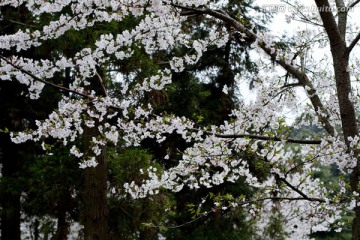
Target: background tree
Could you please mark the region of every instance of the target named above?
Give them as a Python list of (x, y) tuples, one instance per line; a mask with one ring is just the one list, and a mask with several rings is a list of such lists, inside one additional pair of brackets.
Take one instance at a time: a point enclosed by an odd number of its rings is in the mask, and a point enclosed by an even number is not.
[[(27, 162), (32, 160), (39, 150), (35, 144), (15, 145), (11, 141), (7, 132), (1, 134), (1, 147), (2, 155), (1, 160), (2, 166), (1, 191), (1, 205), (2, 209), (1, 220), (1, 233), (2, 239), (20, 239), (21, 235), (20, 228), (21, 205), (20, 198), (23, 191), (25, 191), (24, 185), (25, 179), (22, 175), (25, 170)], [(52, 98), (47, 100), (46, 105), (43, 101), (29, 100), (26, 96), (26, 88), (22, 85), (17, 83), (13, 84), (8, 81), (1, 81), (0, 86), (2, 104), (1, 105), (2, 116), (0, 125), (2, 130), (7, 129), (13, 129), (19, 131), (32, 126), (34, 119), (43, 119), (52, 110), (57, 99), (57, 92), (46, 89), (42, 94), (48, 96), (52, 95)], [(12, 34), (18, 31), (24, 27), (31, 27), (34, 23), (34, 19), (31, 13), (24, 7), (20, 7), (16, 9), (9, 7), (2, 7), (1, 10), (1, 35)], [(49, 51), (45, 55), (43, 50), (49, 46), (45, 46), (34, 51), (33, 49), (26, 53), (21, 53), (25, 56), (30, 55), (37, 59), (42, 57), (49, 58)], [(1, 54), (7, 56), (15, 52), (13, 49), (7, 50), (2, 49)]]

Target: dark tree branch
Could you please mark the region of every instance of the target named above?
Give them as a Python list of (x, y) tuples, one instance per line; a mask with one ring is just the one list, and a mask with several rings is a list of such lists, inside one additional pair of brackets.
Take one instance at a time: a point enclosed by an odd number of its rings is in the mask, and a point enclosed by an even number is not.
[(289, 83), (291, 84), (287, 84), (281, 87), (282, 89), (287, 88), (291, 88), (298, 87), (302, 86), (301, 87), (303, 86), (299, 83)]
[(326, 201), (323, 199), (317, 198), (313, 198), (295, 197), (269, 197), (267, 198), (261, 198), (247, 201), (238, 203), (240, 205), (245, 205), (250, 204), (256, 202), (260, 202), (268, 200), (279, 201), (307, 201), (320, 202), (322, 203)]
[(68, 88), (46, 81), (36, 76), (30, 72), (20, 67), (13, 63), (2, 55), (0, 55), (0, 59), (4, 60), (6, 62), (16, 69), (29, 76), (35, 80), (43, 83), (54, 88), (78, 95), (88, 99), (93, 99), (91, 96), (84, 94)]
[(23, 23), (24, 22), (16, 21), (11, 19), (3, 18), (5, 20), (11, 23), (21, 25), (27, 27), (33, 28), (37, 28), (36, 26)]
[(325, 200), (319, 198), (315, 198), (309, 197), (304, 193), (296, 187), (294, 186), (290, 183), (284, 178), (280, 178), (277, 174), (278, 179), (283, 182), (287, 186), (291, 189), (296, 192), (306, 200), (312, 201), (325, 202)]
[(360, 39), (360, 31), (358, 34), (350, 44), (347, 48), (347, 53), (350, 54), (352, 50), (359, 41)]
[[(280, 141), (288, 143), (306, 144), (313, 145), (317, 145), (321, 144), (321, 140), (315, 140), (297, 139), (285, 138), (266, 136), (257, 135), (247, 134), (228, 134), (230, 135), (222, 134), (214, 134), (215, 137), (227, 139), (246, 138), (250, 139), (259, 140), (271, 141), (280, 142)], [(206, 133), (211, 134), (210, 132), (206, 132)]]
[(348, 10), (349, 10), (357, 5), (360, 1), (360, 0), (357, 0), (355, 1), (348, 6)]

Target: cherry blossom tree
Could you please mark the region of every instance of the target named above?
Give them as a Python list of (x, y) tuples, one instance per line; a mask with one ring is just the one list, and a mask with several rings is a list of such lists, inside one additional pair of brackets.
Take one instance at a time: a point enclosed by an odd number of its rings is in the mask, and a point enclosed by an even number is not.
[[(39, 141), (46, 152), (51, 153), (46, 144), (49, 139), (56, 139), (71, 147), (70, 153), (79, 159), (79, 167), (88, 171), (89, 198), (94, 197), (100, 202), (105, 202), (105, 191), (96, 196), (93, 179), (98, 176), (101, 185), (106, 186), (106, 177), (103, 173), (106, 166), (106, 145), (111, 144), (125, 146), (137, 146), (148, 137), (162, 143), (170, 133), (176, 133), (192, 145), (182, 153), (182, 158), (175, 167), (162, 171), (154, 167), (140, 171), (148, 177), (142, 183), (130, 182), (124, 185), (124, 192), (136, 198), (156, 194), (165, 189), (177, 192), (186, 187), (193, 189), (208, 188), (244, 178), (255, 193), (252, 197), (217, 197), (212, 211), (227, 211), (239, 207), (249, 210), (249, 216), (257, 222), (258, 236), (264, 236), (264, 227), (274, 215), (279, 215), (283, 222), (286, 236), (291, 239), (304, 239), (314, 232), (334, 229), (341, 231), (341, 213), (347, 209), (354, 210), (353, 239), (360, 239), (359, 174), (360, 169), (358, 142), (357, 112), (358, 84), (354, 83), (359, 77), (358, 58), (350, 56), (360, 39), (359, 29), (349, 23), (348, 15), (359, 2), (315, 0), (315, 11), (303, 12), (296, 0), (287, 3), (300, 11), (291, 16), (314, 26), (311, 30), (301, 30), (291, 39), (292, 43), (281, 47), (269, 32), (254, 32), (252, 23), (242, 21), (241, 16), (231, 16), (217, 8), (227, 2), (200, 0), (183, 1), (175, 0), (141, 0), (27, 1), (3, 0), (0, 5), (16, 8), (22, 5), (37, 18), (47, 15), (53, 16), (44, 26), (31, 27), (0, 37), (0, 77), (2, 81), (17, 81), (28, 87), (27, 95), (32, 99), (38, 99), (45, 85), (64, 93), (56, 109), (44, 121), (36, 121), (36, 128), (21, 132), (11, 132), (12, 142)], [(236, 83), (248, 82), (256, 93), (256, 99), (248, 103), (242, 102), (231, 114), (229, 120), (220, 125), (201, 128), (186, 117), (153, 113), (151, 105), (141, 103), (140, 99), (146, 92), (162, 89), (171, 83), (171, 74), (197, 62), (209, 47), (226, 45), (228, 39), (236, 37), (239, 45), (243, 41), (251, 41), (254, 52), (259, 56), (257, 63), (260, 70), (257, 74), (236, 75)], [(70, 56), (61, 52), (51, 59), (33, 59), (23, 53), (39, 47), (49, 41), (61, 38), (71, 31), (83, 31), (103, 22), (120, 22), (132, 15), (140, 20), (133, 28), (114, 34), (102, 34), (93, 42), (93, 46), (83, 48)], [(135, 83), (121, 80), (121, 75), (103, 73), (110, 70), (112, 61), (117, 60), (125, 61), (133, 56), (135, 49), (142, 49), (154, 62), (158, 61), (155, 53), (159, 51), (172, 52), (178, 45), (187, 48), (189, 52), (169, 58), (153, 75)], [(320, 179), (313, 177), (321, 166), (335, 165), (341, 173), (340, 182), (342, 187), (340, 193), (327, 189)], [(212, 20), (214, 24), (205, 37), (199, 38), (181, 30), (189, 18), (200, 15)], [(87, 218), (92, 221), (85, 230), (85, 239), (106, 239), (106, 229), (97, 227), (101, 217), (106, 220), (107, 215), (105, 207)], [(291, 137), (291, 131), (311, 123), (324, 130), (323, 135), (317, 139), (297, 139)], [(259, 178), (251, 165), (250, 153), (262, 161), (262, 168), (266, 169), (266, 177)], [(67, 86), (53, 82), (55, 74), (71, 71), (73, 81)], [(122, 98), (114, 97), (105, 83), (110, 79), (120, 85)], [(330, 53), (323, 58), (308, 58), (305, 65), (303, 60), (305, 53), (310, 57), (318, 47), (328, 51), (330, 46)], [(289, 110), (300, 116), (290, 127), (285, 121)], [(300, 91), (306, 94), (306, 104), (299, 104)], [(223, 92), (227, 93), (234, 86), (224, 86)], [(83, 141), (83, 146), (79, 145), (79, 139)]]

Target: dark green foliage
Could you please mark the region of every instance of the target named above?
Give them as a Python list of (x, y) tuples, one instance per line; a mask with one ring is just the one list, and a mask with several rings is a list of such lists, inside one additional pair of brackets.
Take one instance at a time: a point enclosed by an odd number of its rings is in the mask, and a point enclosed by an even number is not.
[[(230, 208), (223, 210), (220, 208), (216, 209), (213, 202), (221, 202), (223, 206), (227, 205), (234, 200), (234, 197), (251, 197), (252, 191), (245, 183), (243, 177), (234, 183), (228, 183), (208, 189), (198, 189), (197, 191), (186, 189), (186, 188), (175, 195), (176, 203), (176, 215), (170, 218), (169, 226), (175, 228), (168, 228), (164, 235), (169, 239), (228, 239), (232, 237), (237, 237), (234, 239), (250, 239), (253, 230), (253, 227), (246, 217), (247, 215), (246, 210), (239, 208)], [(201, 207), (198, 205), (202, 202)], [(206, 211), (208, 213), (203, 215)]]
[[(23, 209), (27, 216), (35, 216), (41, 218), (49, 216), (57, 220), (57, 224), (54, 229), (55, 231), (50, 234), (55, 235), (55, 239), (62, 239), (68, 232), (70, 221), (80, 222), (81, 196), (80, 192), (83, 184), (82, 180), (83, 170), (79, 169), (77, 161), (68, 153), (69, 149), (61, 146), (54, 146), (50, 152), (54, 155), (49, 156), (45, 155), (40, 155), (35, 157), (31, 157), (25, 164), (26, 169), (23, 173), (22, 178), (26, 187), (24, 193)], [(43, 233), (40, 228), (39, 233)]]
[(270, 239), (279, 240), (285, 240), (287, 235), (283, 227), (283, 223), (284, 219), (282, 215), (275, 213), (276, 209), (274, 209), (274, 214), (270, 217), (270, 221), (268, 225), (267, 227), (266, 225), (265, 233)]
[(246, 220), (246, 214), (240, 210), (231, 210), (227, 212), (223, 213), (212, 213), (204, 220), (199, 220), (199, 222), (196, 229), (185, 231), (181, 228), (186, 228), (186, 226), (178, 229), (170, 230), (166, 233), (167, 239), (182, 240), (232, 240), (236, 239), (243, 240), (248, 240), (253, 239), (252, 237), (254, 229)]
[[(162, 193), (141, 199), (133, 199), (122, 192), (123, 184), (135, 181), (138, 185), (144, 179), (146, 175), (141, 175), (139, 171), (141, 169), (145, 171), (150, 167), (152, 156), (145, 150), (133, 148), (123, 150), (118, 153), (111, 151), (109, 153), (109, 173), (110, 191), (114, 192), (109, 196), (109, 217), (110, 239), (157, 239), (157, 235), (166, 218), (171, 213), (170, 208), (173, 200), (171, 194)], [(157, 169), (161, 170), (160, 165)]]
[[(49, 213), (50, 210), (59, 205), (58, 201), (63, 199), (64, 197), (69, 205), (68, 210), (74, 209), (75, 205), (73, 197), (74, 197), (78, 194), (78, 190), (83, 183), (80, 181), (83, 171), (78, 168), (78, 164), (76, 159), (67, 152), (69, 151), (66, 147), (57, 146), (50, 151), (53, 155), (40, 155), (31, 159), (25, 163), (28, 170), (27, 175), (22, 176), (27, 180), (26, 202), (24, 204), (24, 209), (29, 213), (41, 216)], [(68, 196), (64, 196), (65, 192)]]

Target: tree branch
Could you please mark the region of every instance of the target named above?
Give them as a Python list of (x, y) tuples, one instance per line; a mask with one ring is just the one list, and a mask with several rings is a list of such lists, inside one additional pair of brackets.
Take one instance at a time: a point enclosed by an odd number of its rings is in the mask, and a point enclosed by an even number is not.
[[(313, 145), (317, 145), (321, 144), (321, 140), (313, 140), (299, 139), (285, 138), (266, 136), (259, 135), (245, 134), (228, 134), (230, 135), (224, 134), (214, 134), (215, 137), (222, 138), (227, 139), (225, 138), (232, 139), (241, 138), (245, 138), (257, 140), (273, 141), (280, 142), (280, 141), (288, 143), (306, 144)], [(211, 134), (211, 132), (207, 132), (205, 133)]]
[(299, 83), (289, 83), (291, 84), (287, 84), (283, 86), (281, 86), (281, 89), (288, 88), (292, 88), (301, 86), (301, 87), (303, 86)]
[[(302, 72), (281, 58), (278, 58), (277, 54), (277, 50), (273, 51), (266, 43), (262, 41), (258, 41), (259, 47), (263, 49), (268, 56), (274, 61), (281, 66), (301, 83), (307, 93), (320, 121), (323, 125), (325, 130), (331, 135), (334, 135), (334, 127), (330, 124), (329, 119), (329, 115), (326, 109), (323, 105), (313, 85), (306, 74)], [(198, 14), (206, 14), (214, 17), (225, 22), (237, 30), (245, 34), (247, 38), (253, 42), (257, 40), (257, 35), (251, 31), (246, 28), (242, 23), (231, 17), (222, 11), (217, 11), (207, 8), (193, 8), (172, 4), (172, 6), (179, 8), (186, 11), (192, 11)], [(335, 25), (336, 28), (336, 22)]]
[(347, 48), (347, 53), (350, 54), (350, 53), (357, 43), (359, 42), (360, 38), (360, 31), (358, 34), (350, 44)]
[(4, 60), (6, 62), (16, 69), (29, 76), (35, 80), (43, 83), (54, 88), (61, 90), (78, 95), (84, 97), (88, 99), (94, 99), (90, 96), (71, 89), (61, 86), (55, 84), (44, 80), (36, 76), (30, 72), (16, 65), (6, 58), (4, 56), (0, 55), (0, 59)]
[[(239, 138), (259, 140), (270, 141), (280, 142), (280, 141), (288, 143), (306, 144), (313, 145), (317, 145), (321, 144), (322, 140), (314, 140), (300, 139), (284, 138), (268, 136), (249, 134), (221, 134), (215, 133), (215, 134), (209, 131), (202, 131), (207, 135), (213, 135), (218, 138), (229, 139), (235, 139)], [(201, 130), (196, 128), (195, 128), (191, 128), (190, 131), (195, 131), (197, 132)]]
[(325, 200), (319, 198), (315, 198), (309, 197), (304, 193), (300, 190), (288, 182), (285, 178), (281, 178), (277, 175), (279, 180), (283, 182), (283, 183), (294, 191), (298, 193), (300, 195), (306, 200), (312, 201), (325, 202)]
[(261, 198), (253, 200), (245, 201), (246, 202), (237, 203), (240, 205), (245, 205), (256, 202), (260, 202), (268, 200), (279, 201), (300, 201), (298, 200), (308, 201), (325, 202), (325, 200), (323, 199), (317, 198), (313, 198), (295, 197), (268, 197), (266, 198)]
[(355, 1), (348, 6), (348, 10), (349, 10), (357, 5), (360, 1), (360, 0), (357, 0)]
[(2, 18), (5, 20), (11, 23), (17, 24), (20, 25), (31, 28), (37, 28), (36, 26), (23, 23), (19, 21), (12, 20), (7, 18)]

